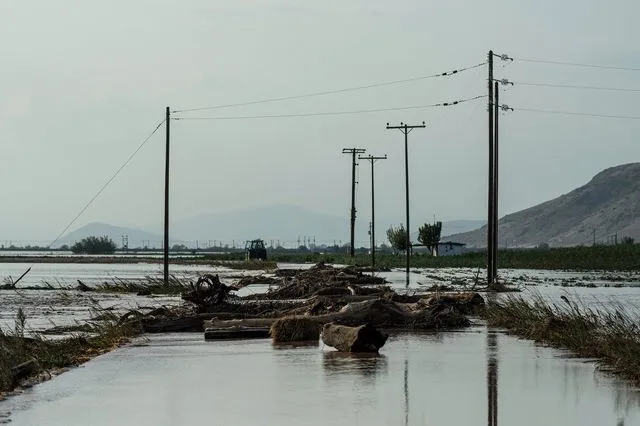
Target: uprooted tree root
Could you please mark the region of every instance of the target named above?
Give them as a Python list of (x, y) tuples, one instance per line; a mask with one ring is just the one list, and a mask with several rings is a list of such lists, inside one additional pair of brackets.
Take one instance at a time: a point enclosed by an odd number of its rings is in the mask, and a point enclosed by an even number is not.
[(490, 325), (505, 328), (517, 335), (559, 348), (569, 349), (580, 357), (594, 358), (600, 361), (601, 366), (640, 385), (640, 326), (637, 312), (632, 313), (622, 307), (614, 307), (600, 306), (596, 308), (590, 308), (579, 303), (570, 301), (566, 296), (562, 296), (564, 304), (549, 303), (537, 294), (532, 301), (527, 301), (520, 297), (508, 297), (500, 301), (489, 303), (484, 315)]

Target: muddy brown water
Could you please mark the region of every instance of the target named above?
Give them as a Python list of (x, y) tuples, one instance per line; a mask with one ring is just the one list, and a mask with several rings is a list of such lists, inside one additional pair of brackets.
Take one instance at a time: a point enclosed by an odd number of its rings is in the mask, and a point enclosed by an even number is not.
[(153, 336), (95, 359), (82, 366), (0, 403), (0, 414), (13, 425), (154, 425), (416, 425), (594, 425), (640, 425), (640, 391), (597, 370), (594, 363), (568, 357), (562, 352), (546, 348), (478, 326), (463, 332), (416, 335), (393, 335), (378, 356), (352, 356), (341, 354), (321, 345), (274, 347), (269, 340), (205, 342), (199, 334)]

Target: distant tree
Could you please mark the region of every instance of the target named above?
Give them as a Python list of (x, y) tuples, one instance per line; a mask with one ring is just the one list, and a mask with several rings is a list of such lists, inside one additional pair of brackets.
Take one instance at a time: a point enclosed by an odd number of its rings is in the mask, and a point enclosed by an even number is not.
[(407, 251), (407, 232), (402, 224), (396, 228), (390, 227), (387, 231), (387, 237), (391, 245), (395, 250), (402, 251)]
[(70, 249), (68, 245), (66, 244), (62, 244), (64, 245), (60, 246), (59, 250), (64, 251), (69, 251)]
[(549, 244), (545, 242), (541, 242), (543, 243), (539, 243), (536, 248), (540, 250), (549, 250), (550, 248)]
[(627, 245), (631, 245), (635, 244), (635, 239), (627, 236), (622, 238), (621, 243)]
[(186, 245), (182, 244), (174, 244), (171, 248), (172, 251), (188, 251), (189, 249)]
[(426, 247), (433, 255), (438, 256), (438, 245), (440, 241), (441, 237), (442, 226), (442, 222), (438, 221), (433, 224), (425, 224), (419, 228), (418, 237), (418, 241)]
[(71, 251), (75, 254), (110, 254), (114, 253), (117, 247), (115, 243), (107, 236), (99, 237), (91, 236), (80, 240), (82, 241), (77, 242), (71, 247)]

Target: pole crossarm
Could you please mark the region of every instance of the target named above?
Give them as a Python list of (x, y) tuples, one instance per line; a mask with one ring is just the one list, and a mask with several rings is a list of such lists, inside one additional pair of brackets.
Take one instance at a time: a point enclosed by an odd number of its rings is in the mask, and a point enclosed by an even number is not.
[(413, 129), (418, 128), (426, 128), (426, 124), (424, 120), (421, 125), (409, 125), (402, 122), (397, 126), (392, 126), (388, 123), (387, 122), (386, 129), (395, 129), (400, 130), (404, 133), (406, 134), (410, 133)]
[(358, 156), (358, 159), (363, 160), (375, 161), (376, 160), (387, 159), (387, 155), (381, 156), (374, 156), (371, 155), (367, 156)]

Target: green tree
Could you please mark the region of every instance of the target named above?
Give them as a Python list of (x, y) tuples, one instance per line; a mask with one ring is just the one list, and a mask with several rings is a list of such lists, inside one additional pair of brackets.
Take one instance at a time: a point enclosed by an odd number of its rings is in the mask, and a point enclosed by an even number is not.
[(427, 248), (430, 252), (436, 256), (438, 255), (438, 245), (441, 239), (442, 222), (438, 221), (433, 224), (425, 224), (419, 228), (418, 237), (418, 241)]
[(623, 245), (624, 244), (627, 245), (631, 245), (635, 244), (635, 239), (631, 237), (625, 236), (627, 237), (623, 237), (621, 241)]
[(387, 237), (391, 245), (395, 250), (402, 251), (407, 251), (407, 232), (402, 224), (396, 228), (390, 227), (387, 231)]
[(99, 237), (91, 236), (85, 238), (78, 242), (77, 242), (71, 247), (71, 251), (75, 254), (113, 254), (118, 246), (107, 236)]

